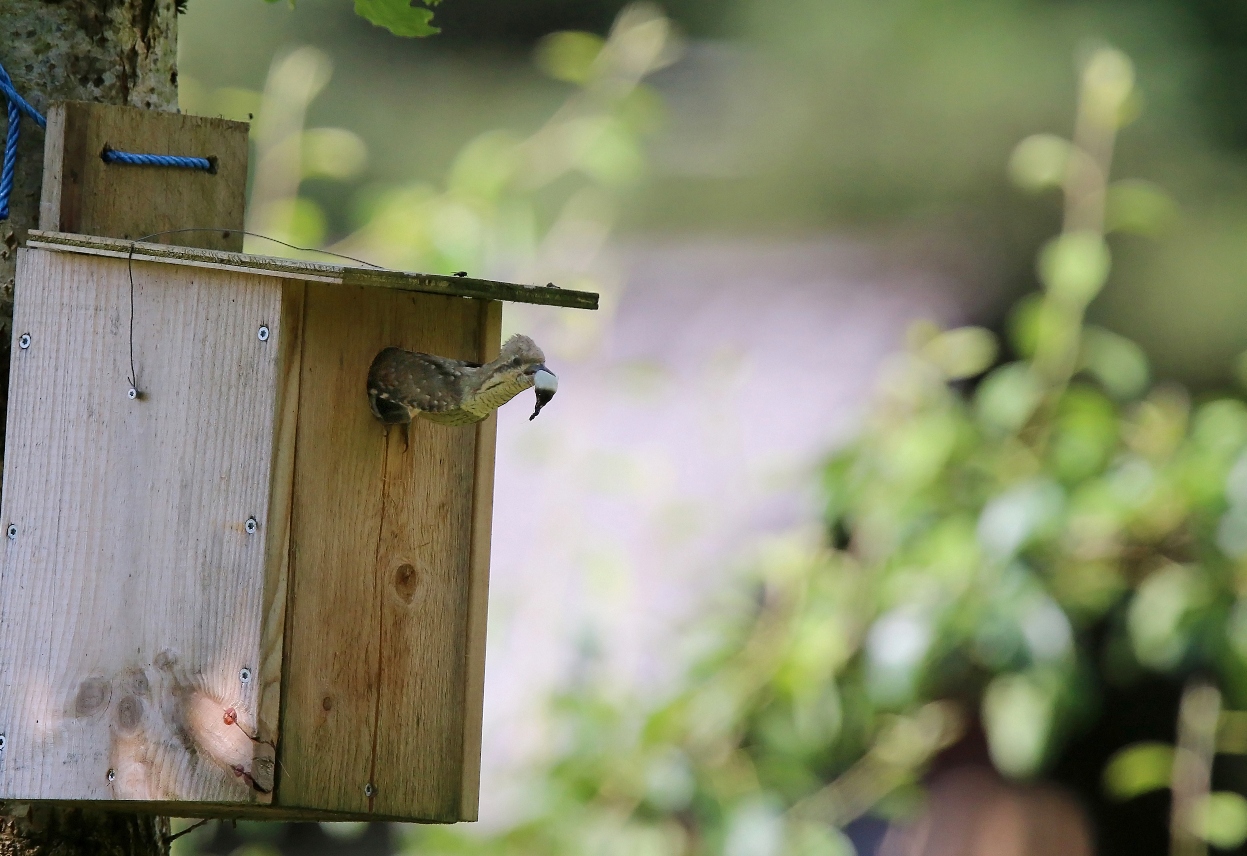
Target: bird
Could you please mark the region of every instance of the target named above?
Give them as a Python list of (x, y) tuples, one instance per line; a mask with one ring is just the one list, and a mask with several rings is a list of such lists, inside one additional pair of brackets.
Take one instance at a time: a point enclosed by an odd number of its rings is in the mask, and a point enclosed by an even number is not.
[(445, 425), (467, 425), (479, 422), (525, 389), (535, 388), (537, 406), (529, 419), (533, 420), (557, 392), (557, 376), (546, 367), (544, 353), (529, 336), (516, 333), (503, 345), (497, 358), (483, 364), (388, 347), (377, 353), (369, 369), (367, 388), (371, 411), (384, 425), (409, 424), (416, 416)]

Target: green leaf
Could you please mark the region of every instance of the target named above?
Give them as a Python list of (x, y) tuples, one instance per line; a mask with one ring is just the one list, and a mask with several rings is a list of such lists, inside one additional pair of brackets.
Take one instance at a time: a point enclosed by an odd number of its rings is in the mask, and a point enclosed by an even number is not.
[(1009, 674), (997, 677), (988, 686), (982, 701), (982, 718), (987, 735), (990, 755), (998, 770), (1010, 777), (1027, 777), (1037, 772), (1045, 757), (1056, 710), (1056, 700), (1054, 688), (1028, 674)]
[(1105, 791), (1114, 799), (1127, 800), (1148, 792), (1168, 787), (1171, 779), (1174, 750), (1170, 745), (1156, 742), (1140, 742), (1126, 747), (1115, 753), (1104, 770), (1103, 779)]
[(1143, 235), (1155, 235), (1161, 233), (1177, 219), (1177, 206), (1173, 199), (1160, 188), (1151, 182), (1135, 179), (1115, 182), (1107, 189), (1106, 206), (1106, 230), (1126, 232)]
[(1041, 400), (1043, 391), (1027, 363), (1015, 362), (1000, 367), (992, 371), (980, 385), (976, 393), (975, 406), (979, 418), (987, 427), (1007, 431), (1016, 431), (1028, 420)]
[(1247, 799), (1236, 793), (1223, 791), (1208, 794), (1194, 808), (1193, 826), (1198, 835), (1215, 847), (1228, 850), (1238, 848), (1247, 838)]
[(1073, 145), (1068, 141), (1051, 134), (1036, 134), (1025, 139), (1015, 148), (1008, 165), (1010, 178), (1021, 188), (1034, 192), (1061, 185), (1065, 177), (1068, 162), (1073, 152)]
[(1146, 356), (1138, 345), (1126, 338), (1101, 328), (1089, 326), (1083, 332), (1081, 360), (1084, 368), (1100, 382), (1108, 393), (1119, 400), (1126, 400), (1136, 397), (1144, 391), (1149, 381), (1149, 369)]
[(375, 25), (384, 27), (395, 35), (407, 37), (425, 37), (438, 33), (439, 29), (431, 25), (432, 11), (422, 6), (413, 5), (411, 0), (355, 0), (355, 12)]
[(1097, 295), (1107, 280), (1111, 264), (1111, 259), (1108, 248), (1101, 235), (1090, 231), (1081, 231), (1062, 234), (1047, 243), (1040, 254), (1038, 267), (1040, 278), (1050, 293), (1063, 300), (1085, 306)]
[(925, 344), (922, 349), (922, 355), (940, 368), (949, 379), (957, 380), (976, 376), (987, 370), (995, 360), (998, 348), (994, 335), (984, 328), (968, 326), (940, 333)]
[(583, 83), (591, 77), (592, 67), (604, 44), (604, 40), (590, 32), (562, 31), (553, 33), (543, 38), (536, 51), (536, 64), (547, 74), (556, 79), (573, 83)]

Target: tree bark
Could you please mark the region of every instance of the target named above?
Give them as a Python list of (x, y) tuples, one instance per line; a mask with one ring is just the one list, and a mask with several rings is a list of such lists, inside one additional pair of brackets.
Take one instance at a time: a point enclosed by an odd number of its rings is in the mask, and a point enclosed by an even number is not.
[[(42, 113), (56, 99), (132, 105), (149, 109), (177, 110), (176, 31), (176, 0), (0, 0), (0, 59), (20, 93)], [(29, 120), (23, 119), (9, 221), (0, 222), (0, 342), (4, 352), (0, 367), (7, 388), (8, 348), (11, 337), (12, 294), (17, 246), (24, 241), (26, 231), (37, 224), (43, 162), (43, 131)]]
[[(75, 100), (128, 105), (152, 109), (177, 110), (176, 31), (175, 0), (0, 0), (0, 59), (17, 89), (35, 108), (45, 113), (52, 100)], [(149, 856), (167, 853), (168, 820), (163, 818), (76, 808), (9, 806), (0, 815), (0, 856)], [(44, 132), (28, 119), (23, 119), (9, 219), (0, 223), (0, 386), (6, 400), (0, 404), (0, 415), (7, 404), (9, 351), (12, 335), (12, 302), (17, 247), (25, 241), (26, 231), (37, 225), (43, 163)]]
[(74, 808), (41, 807), (28, 812), (25, 816), (0, 818), (0, 856), (119, 856), (151, 856), (168, 853), (169, 822), (166, 818)]

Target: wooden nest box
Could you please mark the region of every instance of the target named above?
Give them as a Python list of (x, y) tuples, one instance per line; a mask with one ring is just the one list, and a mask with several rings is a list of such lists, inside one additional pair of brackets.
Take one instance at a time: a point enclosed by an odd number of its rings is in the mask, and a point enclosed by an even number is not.
[[(49, 114), (41, 227), (19, 252), (0, 520), (0, 756), (0, 800), (107, 803), (180, 816), (456, 821), (476, 818), (495, 433), (495, 418), (464, 428), (415, 421), (408, 434), (386, 430), (370, 412), (364, 383), (373, 357), (386, 345), (485, 362), (499, 350), (502, 300), (595, 309), (597, 295), (452, 277), (415, 275), (240, 254), (246, 125), (121, 108), (67, 104)], [(214, 156), (216, 174), (103, 164), (100, 146), (133, 151)], [(202, 224), (221, 228), (133, 244), (143, 234)]]

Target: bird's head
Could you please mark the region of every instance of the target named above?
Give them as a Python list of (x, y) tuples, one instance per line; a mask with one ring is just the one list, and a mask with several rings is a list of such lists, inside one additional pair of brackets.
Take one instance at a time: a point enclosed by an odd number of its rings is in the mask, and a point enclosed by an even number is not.
[(524, 388), (536, 387), (537, 406), (533, 416), (552, 399), (557, 389), (557, 377), (546, 366), (544, 353), (530, 337), (517, 333), (509, 338), (503, 345), (497, 358), (491, 363), (493, 382), (486, 381), (486, 385), (519, 382)]
[(542, 351), (530, 337), (517, 334), (509, 338), (502, 347), (498, 357), (490, 363), (494, 374), (511, 378), (518, 377), (523, 380), (525, 386), (533, 386), (533, 379), (538, 371), (549, 371), (544, 364), (545, 357)]

